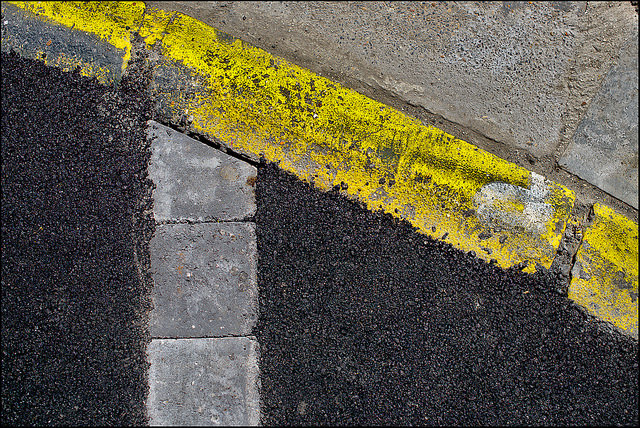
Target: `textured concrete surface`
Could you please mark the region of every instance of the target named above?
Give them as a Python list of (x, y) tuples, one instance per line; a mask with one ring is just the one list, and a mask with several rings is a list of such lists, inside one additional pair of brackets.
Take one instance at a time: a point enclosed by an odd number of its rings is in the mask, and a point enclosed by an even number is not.
[(151, 426), (156, 426), (257, 425), (259, 417), (258, 343), (250, 338), (218, 338), (216, 339), (154, 339), (149, 346), (148, 354), (151, 365), (149, 376), (150, 393), (147, 404)]
[(188, 14), (227, 33), (359, 91), (370, 97), (409, 111), (421, 120), (436, 123), (446, 131), (551, 179), (581, 191), (588, 200), (602, 199), (596, 188), (583, 189), (580, 182), (556, 170), (557, 162), (609, 70), (615, 63), (621, 47), (637, 25), (637, 12), (629, 2), (238, 2), (214, 1), (210, 2), (145, 2), (151, 5)]
[(638, 209), (638, 30), (636, 21), (636, 28), (622, 48), (617, 64), (609, 71), (597, 95), (590, 106), (565, 153), (560, 160), (560, 164), (568, 170)]
[(190, 337), (214, 337), (250, 334), (257, 318), (257, 255), (255, 229), (253, 223), (205, 223), (201, 224), (182, 224), (158, 225), (150, 244), (151, 270), (155, 285), (152, 295), (154, 306), (150, 319), (150, 332), (153, 337), (185, 338)]
[(254, 167), (154, 121), (150, 121), (148, 129), (149, 136), (152, 140), (152, 149), (153, 153), (148, 173), (156, 185), (153, 195), (154, 201), (154, 215), (157, 222), (209, 221), (214, 220), (241, 220), (253, 215), (255, 211), (255, 196), (253, 188), (257, 172)]
[(154, 282), (149, 328), (152, 340), (147, 349), (150, 366), (147, 411), (151, 425), (185, 426), (216, 425), (257, 425), (259, 421), (258, 343), (250, 336), (257, 319), (257, 255), (255, 225), (249, 222), (206, 222), (210, 219), (225, 220), (252, 216), (255, 211), (254, 187), (257, 170), (252, 166), (155, 122), (148, 122), (147, 135), (151, 141), (152, 157), (149, 171), (156, 187), (154, 191), (156, 222), (190, 221), (185, 224), (158, 224), (150, 245), (151, 272)]

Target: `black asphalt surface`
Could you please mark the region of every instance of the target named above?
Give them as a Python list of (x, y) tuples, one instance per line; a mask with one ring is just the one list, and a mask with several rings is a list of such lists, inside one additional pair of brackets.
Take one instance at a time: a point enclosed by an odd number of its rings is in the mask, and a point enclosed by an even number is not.
[[(505, 271), (415, 232), (409, 224), (365, 209), (334, 192), (322, 193), (270, 165), (261, 165), (257, 183), (258, 280), (260, 295), (260, 316), (255, 333), (261, 345), (261, 405), (265, 425), (638, 425), (638, 343), (589, 318), (555, 290), (564, 289), (549, 275), (528, 276), (516, 270)], [(142, 72), (110, 89), (80, 76), (2, 53), (2, 423), (16, 425), (140, 425), (145, 423), (147, 318), (150, 305), (148, 242), (153, 232), (153, 218), (149, 215), (151, 183), (145, 180), (149, 149), (144, 130), (150, 107), (141, 94), (146, 83)]]
[(2, 375), (2, 425), (139, 425), (145, 423), (147, 321), (150, 299), (147, 244), (153, 230), (153, 219), (142, 210), (150, 208), (150, 182), (145, 181), (149, 152), (144, 131), (149, 105), (139, 94), (145, 82), (139, 78), (124, 79), (117, 90), (105, 87), (76, 73), (64, 73), (56, 68), (2, 53)]
[(260, 313), (256, 334), (261, 347), (261, 409), (265, 425), (638, 425), (638, 343), (607, 328), (582, 313), (554, 289), (564, 289), (548, 275), (529, 276), (516, 270), (506, 271), (415, 232), (409, 224), (366, 210), (334, 192), (323, 194), (272, 166), (260, 167), (257, 187), (258, 274)]

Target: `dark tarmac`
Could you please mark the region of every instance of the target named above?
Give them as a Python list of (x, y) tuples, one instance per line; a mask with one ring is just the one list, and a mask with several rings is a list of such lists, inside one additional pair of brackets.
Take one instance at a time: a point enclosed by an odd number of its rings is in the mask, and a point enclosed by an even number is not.
[[(258, 174), (256, 226), (258, 245), (259, 322), (255, 332), (261, 347), (261, 396), (264, 425), (638, 425), (638, 343), (584, 314), (556, 290), (564, 289), (549, 275), (528, 276), (516, 270), (505, 271), (417, 233), (408, 224), (365, 209), (334, 192), (322, 193), (270, 165), (261, 165)], [(148, 245), (154, 226), (150, 211), (151, 184), (145, 177), (150, 153), (144, 129), (151, 108), (140, 94), (146, 84), (142, 76), (124, 80), (117, 90), (40, 63), (2, 54), (2, 423), (16, 425), (144, 425), (150, 292)]]
[(144, 131), (149, 109), (140, 94), (143, 84), (135, 79), (124, 79), (116, 92), (76, 73), (66, 73), (38, 62), (2, 53), (2, 392), (2, 425), (139, 425), (145, 423), (146, 370), (147, 312), (150, 308), (147, 244), (153, 230), (153, 218), (142, 213), (151, 206), (150, 182), (145, 181), (149, 152)]
[(638, 343), (588, 317), (556, 290), (563, 288), (548, 275), (529, 276), (516, 270), (505, 271), (449, 246), (416, 233), (409, 224), (365, 209), (332, 191), (325, 195), (272, 166), (259, 168), (257, 199), (258, 276), (260, 313), (256, 334), (261, 346), (261, 408), (264, 425), (638, 425)]

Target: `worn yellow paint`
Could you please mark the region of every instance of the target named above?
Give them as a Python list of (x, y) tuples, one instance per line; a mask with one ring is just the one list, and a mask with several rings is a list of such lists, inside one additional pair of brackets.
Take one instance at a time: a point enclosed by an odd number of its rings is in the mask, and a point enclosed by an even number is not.
[[(325, 190), (344, 183), (348, 186), (345, 193), (363, 202), (371, 209), (380, 209), (408, 220), (423, 232), (440, 239), (447, 233), (445, 240), (466, 251), (474, 251), (481, 257), (494, 260), (505, 267), (529, 260), (528, 271), (535, 271), (535, 263), (550, 267), (574, 198), (568, 189), (551, 183), (546, 201), (553, 206), (553, 213), (545, 222), (542, 233), (515, 228), (505, 229), (488, 239), (478, 238), (487, 228), (476, 216), (467, 214), (475, 210), (473, 199), (478, 190), (488, 183), (501, 182), (525, 188), (529, 186), (531, 173), (431, 126), (426, 126), (396, 110), (259, 49), (223, 35), (205, 24), (182, 14), (175, 14), (165, 29), (163, 39), (152, 34), (153, 40), (160, 40), (163, 55), (189, 68), (205, 88), (186, 104), (177, 93), (173, 104), (184, 110), (183, 115), (192, 117), (194, 130), (219, 139), (241, 152), (260, 155)], [(511, 208), (522, 212), (525, 206), (515, 201)], [(147, 15), (158, 13), (148, 9)]]
[[(33, 57), (37, 59), (41, 59), (46, 65), (55, 67), (67, 72), (77, 70), (83, 76), (94, 77), (101, 83), (105, 84), (112, 83), (113, 79), (113, 71), (94, 62), (89, 62), (85, 61), (81, 58), (66, 55), (62, 52), (56, 55), (45, 55), (44, 51), (40, 49), (33, 53)], [(5, 39), (1, 40), (4, 44)]]
[[(143, 1), (135, 2), (121, 1), (103, 2), (44, 1), (46, 2), (9, 2), (39, 16), (45, 17), (59, 24), (95, 35), (117, 48), (124, 51), (122, 70), (126, 68), (131, 55), (131, 33), (139, 27), (145, 7)], [(86, 65), (85, 73), (90, 73), (90, 65)]]
[(638, 225), (605, 205), (595, 204), (594, 209), (595, 218), (592, 224), (586, 231), (577, 254), (569, 290), (569, 297), (597, 317), (612, 323), (632, 336), (638, 338)]
[[(166, 100), (174, 118), (190, 117), (192, 130), (218, 139), (239, 152), (254, 156), (260, 155), (324, 190), (341, 185), (346, 194), (365, 203), (369, 209), (380, 209), (409, 221), (425, 234), (444, 240), (465, 251), (472, 251), (485, 260), (495, 259), (500, 266), (507, 267), (523, 262), (529, 262), (528, 272), (536, 271), (536, 263), (548, 268), (552, 261), (574, 201), (574, 193), (562, 186), (546, 181), (536, 188), (531, 172), (495, 156), (432, 126), (426, 126), (396, 110), (259, 49), (232, 38), (199, 21), (182, 14), (147, 8), (140, 2), (118, 3), (102, 2), (94, 4), (58, 2), (54, 3), (19, 3), (21, 7), (70, 27), (94, 34), (125, 51), (127, 61), (131, 51), (132, 28), (145, 38), (146, 45), (162, 53), (165, 63), (183, 71), (191, 86), (181, 91), (162, 86), (156, 89)], [(503, 196), (493, 193), (479, 206), (477, 195), (493, 183), (508, 185)], [(477, 214), (483, 208), (484, 217)]]
[(161, 40), (168, 25), (176, 13), (168, 12), (154, 8), (152, 13), (147, 13), (146, 9), (142, 19), (142, 24), (138, 31), (139, 35), (145, 39), (147, 47), (152, 47), (157, 41)]

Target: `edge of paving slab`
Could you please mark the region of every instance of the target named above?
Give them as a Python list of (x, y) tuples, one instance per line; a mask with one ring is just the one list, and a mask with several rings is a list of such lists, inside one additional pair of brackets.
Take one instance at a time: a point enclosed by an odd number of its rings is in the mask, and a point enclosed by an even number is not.
[[(184, 14), (145, 7), (143, 2), (2, 2), (2, 50), (12, 49), (23, 55), (68, 70), (75, 69), (104, 83), (118, 83), (136, 53), (144, 53), (153, 71), (150, 93), (155, 102), (158, 119), (218, 142), (239, 155), (254, 161), (263, 158), (324, 190), (336, 189), (372, 209), (379, 209), (413, 224), (420, 232), (506, 268), (517, 266), (530, 273), (551, 268), (568, 225), (586, 231), (576, 258), (585, 270), (588, 263), (600, 266), (608, 259), (607, 269), (595, 269), (587, 275), (574, 274), (570, 284), (591, 290), (579, 299), (570, 291), (568, 296), (590, 312), (637, 338), (637, 269), (627, 264), (638, 260), (637, 224), (614, 212), (607, 222), (616, 230), (634, 230), (628, 233), (608, 234), (598, 224), (571, 220), (576, 196), (572, 190), (489, 153), (432, 126), (425, 126), (414, 118), (223, 33)], [(603, 310), (593, 311), (592, 299), (610, 299), (597, 307), (615, 308), (605, 317)], [(586, 245), (601, 250), (587, 254)], [(629, 298), (610, 300), (621, 294)], [(613, 290), (608, 293), (594, 291), (603, 289)]]

